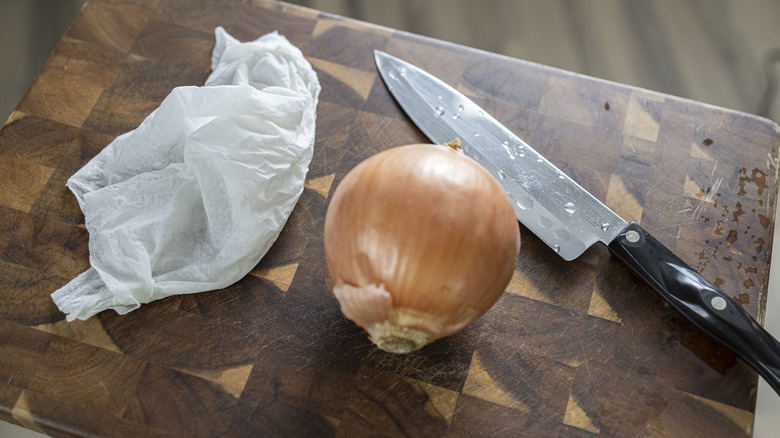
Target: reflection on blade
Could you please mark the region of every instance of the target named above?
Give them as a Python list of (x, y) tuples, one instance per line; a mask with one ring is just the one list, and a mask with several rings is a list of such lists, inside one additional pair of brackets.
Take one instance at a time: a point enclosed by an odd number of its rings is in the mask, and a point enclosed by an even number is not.
[(464, 95), (421, 69), (383, 52), (375, 51), (375, 58), (378, 69), (390, 92), (418, 127), (435, 143), (447, 143), (456, 139), (460, 140), (465, 154), (481, 164), (497, 178), (512, 199), (517, 219), (566, 260), (573, 260), (598, 240), (608, 245), (628, 223), (626, 222)]

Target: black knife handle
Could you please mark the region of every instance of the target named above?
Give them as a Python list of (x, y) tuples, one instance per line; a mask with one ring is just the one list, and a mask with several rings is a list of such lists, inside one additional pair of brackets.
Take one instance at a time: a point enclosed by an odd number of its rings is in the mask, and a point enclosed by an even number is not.
[(776, 392), (780, 395), (780, 344), (745, 311), (738, 304), (677, 257), (660, 242), (637, 224), (632, 222), (609, 244), (610, 251), (644, 280), (672, 306), (711, 337), (731, 350), (739, 357), (758, 372)]

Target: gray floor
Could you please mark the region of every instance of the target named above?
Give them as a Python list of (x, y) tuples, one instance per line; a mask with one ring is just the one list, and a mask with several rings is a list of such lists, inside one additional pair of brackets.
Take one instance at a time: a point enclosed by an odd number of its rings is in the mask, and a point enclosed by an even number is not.
[(3, 124), (24, 95), (46, 60), (81, 8), (85, 0), (0, 0), (0, 63), (0, 117)]
[[(764, 116), (780, 122), (780, 103), (775, 89), (780, 72), (780, 0), (381, 0), (293, 0), (292, 2), (329, 12), (512, 56), (588, 75), (688, 98), (715, 105)], [(83, 0), (0, 0), (0, 60), (0, 118), (6, 120), (81, 7)], [(778, 423), (778, 416), (758, 413), (755, 437), (774, 436)], [(778, 412), (779, 398), (772, 393), (762, 402), (760, 389), (759, 411)], [(780, 292), (771, 286), (779, 282), (770, 280), (770, 305), (776, 307), (780, 319), (780, 305), (773, 305), (780, 297)], [(8, 429), (13, 426), (0, 421), (0, 437), (24, 437)]]

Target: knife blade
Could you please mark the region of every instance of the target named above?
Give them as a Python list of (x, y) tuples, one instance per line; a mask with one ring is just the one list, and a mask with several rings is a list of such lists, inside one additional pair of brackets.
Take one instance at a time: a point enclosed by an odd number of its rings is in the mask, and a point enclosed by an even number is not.
[(459, 139), (464, 153), (486, 168), (501, 184), (511, 199), (518, 220), (565, 260), (572, 261), (597, 242), (607, 245), (611, 253), (641, 278), (673, 307), (708, 335), (728, 348), (759, 373), (776, 392), (780, 395), (780, 343), (732, 299), (689, 266), (638, 224), (623, 219), (467, 97), (449, 85), (416, 66), (379, 50), (374, 50), (374, 56), (378, 71), (390, 93), (409, 117), (433, 143), (442, 144)]

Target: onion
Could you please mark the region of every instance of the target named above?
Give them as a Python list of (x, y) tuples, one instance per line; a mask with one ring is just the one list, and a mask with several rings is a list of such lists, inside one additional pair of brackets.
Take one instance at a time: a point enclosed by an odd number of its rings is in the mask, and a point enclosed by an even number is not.
[(327, 210), (324, 235), (326, 259), (333, 283), (333, 292), (344, 315), (367, 331), (372, 341), (381, 349), (396, 353), (407, 353), (460, 330), (486, 312), (500, 297), (512, 277), (520, 247), (520, 232), (510, 199), (496, 179), (486, 170), (459, 150), (458, 145), (406, 145), (383, 151), (365, 160), (349, 172), (335, 190)]

